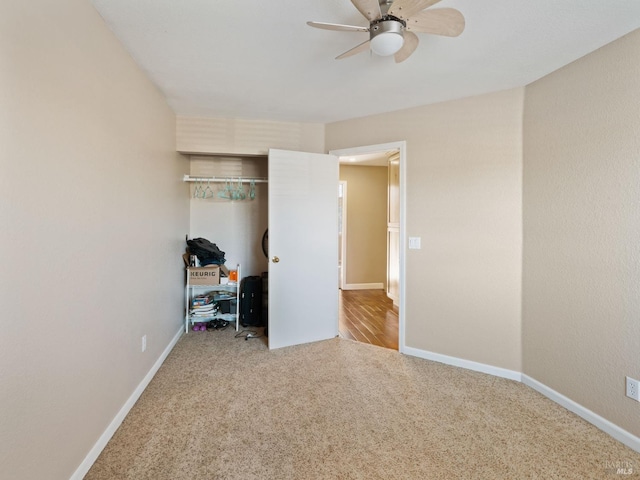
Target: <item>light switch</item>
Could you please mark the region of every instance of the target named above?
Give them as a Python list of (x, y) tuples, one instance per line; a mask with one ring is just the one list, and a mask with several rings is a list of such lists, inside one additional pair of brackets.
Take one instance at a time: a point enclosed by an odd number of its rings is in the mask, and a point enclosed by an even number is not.
[(409, 249), (421, 249), (421, 237), (409, 237)]

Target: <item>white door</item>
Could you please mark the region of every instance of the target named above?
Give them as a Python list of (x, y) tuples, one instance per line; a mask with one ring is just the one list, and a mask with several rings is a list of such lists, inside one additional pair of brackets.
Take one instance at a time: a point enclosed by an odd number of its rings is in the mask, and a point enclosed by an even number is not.
[(268, 164), (269, 186), (269, 272), (268, 329), (269, 349), (277, 348), (332, 338), (338, 335), (338, 288), (336, 270), (338, 259), (337, 197), (336, 192), (339, 178), (338, 161), (334, 155), (316, 154), (270, 149)]

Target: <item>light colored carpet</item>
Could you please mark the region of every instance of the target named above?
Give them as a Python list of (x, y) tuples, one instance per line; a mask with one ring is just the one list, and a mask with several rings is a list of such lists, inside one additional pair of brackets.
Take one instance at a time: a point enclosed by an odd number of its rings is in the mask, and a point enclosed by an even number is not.
[(270, 352), (262, 339), (235, 339), (233, 329), (222, 331), (194, 332), (184, 335), (85, 478), (89, 480), (113, 479), (226, 479), (484, 479), (617, 479), (616, 467), (632, 466), (636, 475), (640, 466), (640, 455), (523, 384), (408, 356), (382, 348), (339, 338)]

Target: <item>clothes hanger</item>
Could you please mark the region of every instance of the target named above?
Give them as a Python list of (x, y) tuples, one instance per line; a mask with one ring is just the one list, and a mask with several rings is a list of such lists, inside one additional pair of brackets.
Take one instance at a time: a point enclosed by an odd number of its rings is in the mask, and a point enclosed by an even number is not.
[(193, 194), (193, 198), (199, 198), (200, 194), (200, 186), (199, 180), (196, 180), (196, 182)]
[(235, 191), (236, 200), (243, 200), (246, 198), (246, 194), (245, 194), (241, 176), (240, 178), (239, 176)]
[[(202, 196), (203, 199), (210, 198), (214, 196), (214, 193), (210, 186), (210, 183), (211, 179), (208, 179), (207, 182), (207, 186), (205, 190), (203, 191)], [(214, 180), (215, 182), (215, 178), (214, 176)], [(206, 196), (209, 195), (208, 197)]]
[(224, 188), (218, 192), (217, 196), (220, 198), (226, 199), (230, 199), (232, 198), (231, 193), (231, 187), (230, 180), (231, 179), (227, 178)]

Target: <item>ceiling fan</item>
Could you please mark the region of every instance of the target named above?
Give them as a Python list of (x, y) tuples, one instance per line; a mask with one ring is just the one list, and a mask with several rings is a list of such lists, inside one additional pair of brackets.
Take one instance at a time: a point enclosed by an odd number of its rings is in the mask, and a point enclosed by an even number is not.
[(342, 59), (370, 49), (374, 53), (381, 56), (388, 56), (393, 55), (397, 64), (405, 60), (417, 49), (419, 41), (416, 32), (455, 37), (461, 34), (465, 27), (465, 21), (463, 16), (457, 9), (449, 8), (426, 9), (442, 0), (350, 0), (353, 4), (369, 22), (369, 26), (365, 27), (318, 22), (306, 22), (310, 26), (323, 29), (331, 30), (361, 32), (368, 32), (370, 36), (368, 40), (341, 54), (335, 59)]

